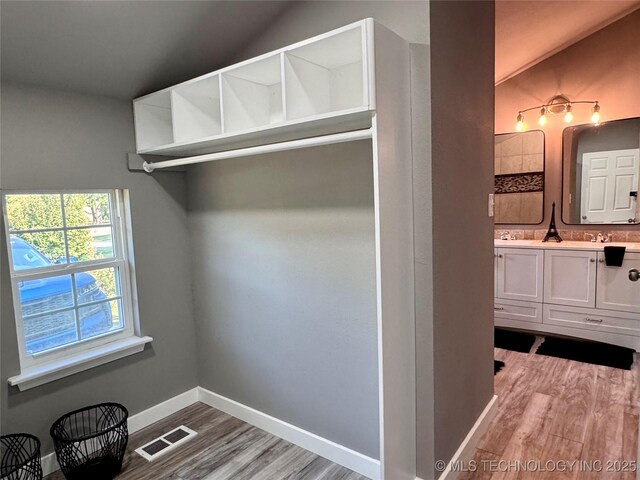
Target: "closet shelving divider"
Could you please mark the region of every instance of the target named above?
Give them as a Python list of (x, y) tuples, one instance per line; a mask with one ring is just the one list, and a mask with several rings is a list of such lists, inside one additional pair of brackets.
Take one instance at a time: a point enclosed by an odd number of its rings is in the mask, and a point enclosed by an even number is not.
[(416, 451), (415, 438), (415, 341), (413, 219), (409, 55), (408, 43), (371, 19), (361, 21), (137, 99), (133, 101), (138, 154), (188, 157), (150, 163), (148, 170), (295, 148), (366, 139), (371, 140), (374, 189), (378, 350), (380, 449), (380, 469), (363, 473), (382, 480), (415, 480)]
[(334, 31), (185, 82), (134, 100), (137, 153), (174, 156), (217, 151), (261, 144), (272, 141), (288, 140), (370, 126), (372, 112), (375, 106), (367, 57), (372, 48), (370, 35), (372, 28), (369, 21), (364, 20)]

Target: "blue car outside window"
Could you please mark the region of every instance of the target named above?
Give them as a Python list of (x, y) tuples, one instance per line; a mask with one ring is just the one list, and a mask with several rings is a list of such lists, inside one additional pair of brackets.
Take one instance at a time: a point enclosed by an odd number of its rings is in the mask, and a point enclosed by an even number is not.
[[(37, 321), (24, 321), (24, 330), (27, 352), (36, 353), (53, 347), (78, 340), (75, 320), (69, 325), (69, 317), (72, 313), (67, 311), (60, 313), (46, 313), (62, 308), (72, 307), (74, 303), (71, 276), (64, 275), (53, 277), (24, 281), (19, 283), (19, 294), (23, 318), (33, 316)], [(82, 309), (81, 336), (85, 338), (102, 331), (112, 323), (112, 315), (108, 305), (103, 303), (82, 307), (83, 304), (105, 300), (106, 296), (98, 286), (94, 277), (88, 273), (80, 272), (75, 275), (77, 303)], [(11, 237), (12, 258), (15, 270), (31, 269), (51, 265), (51, 261), (29, 243), (19, 237)]]
[(51, 263), (48, 259), (27, 242), (18, 238), (11, 238), (11, 246), (13, 265), (15, 270), (20, 270), (44, 267), (50, 265)]

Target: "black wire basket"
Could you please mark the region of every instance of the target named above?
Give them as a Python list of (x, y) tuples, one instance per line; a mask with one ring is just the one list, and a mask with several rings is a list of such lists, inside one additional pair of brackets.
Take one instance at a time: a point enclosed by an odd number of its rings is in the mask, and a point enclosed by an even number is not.
[(41, 444), (38, 438), (29, 434), (13, 434), (0, 436), (0, 479), (5, 480), (41, 480), (43, 476), (41, 465), (40, 448)]
[(50, 432), (54, 445), (58, 462), (67, 480), (111, 480), (120, 473), (128, 441), (128, 431), (127, 426), (128, 410), (123, 406), (116, 403), (105, 403), (98, 405), (90, 406), (68, 413), (56, 421), (52, 426)]

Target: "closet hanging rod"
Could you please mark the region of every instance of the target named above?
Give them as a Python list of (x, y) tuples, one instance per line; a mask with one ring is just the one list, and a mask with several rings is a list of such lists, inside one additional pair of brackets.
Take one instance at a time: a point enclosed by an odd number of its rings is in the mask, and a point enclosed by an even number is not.
[(212, 161), (278, 152), (332, 144), (335, 144), (372, 138), (372, 128), (367, 129), (345, 132), (284, 142), (262, 145), (232, 150), (170, 160), (157, 162), (143, 162), (143, 169), (148, 173), (152, 173), (155, 169), (160, 169), (194, 164)]

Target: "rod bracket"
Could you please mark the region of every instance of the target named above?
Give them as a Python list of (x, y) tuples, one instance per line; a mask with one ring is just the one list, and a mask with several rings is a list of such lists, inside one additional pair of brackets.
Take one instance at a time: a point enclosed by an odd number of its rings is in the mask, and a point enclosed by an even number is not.
[[(156, 166), (158, 162), (166, 161), (168, 159), (173, 159), (177, 157), (170, 157), (146, 154), (142, 155), (134, 153), (128, 153), (127, 164), (128, 170), (131, 172), (140, 172), (151, 173), (157, 170)], [(168, 172), (183, 172), (187, 170), (183, 167), (172, 167), (164, 170)]]

